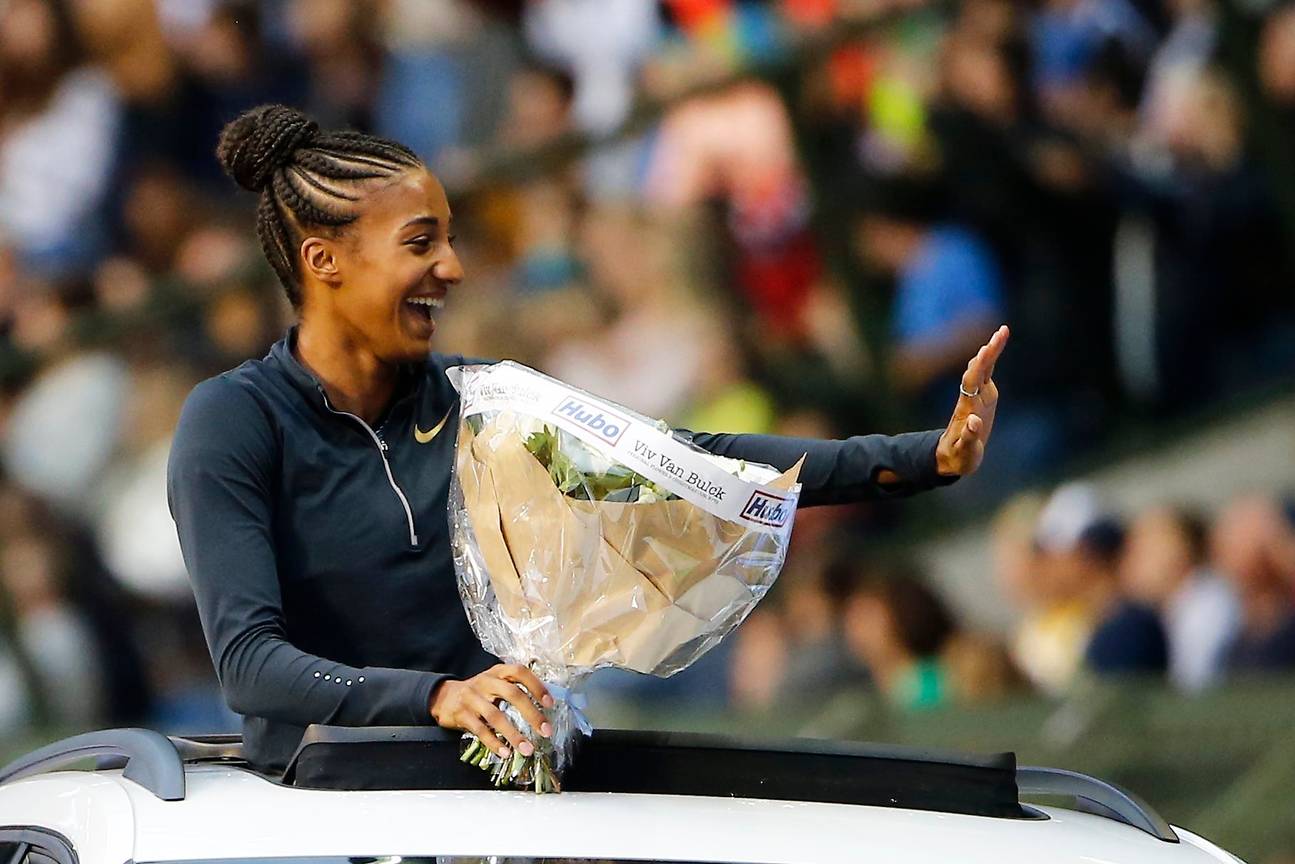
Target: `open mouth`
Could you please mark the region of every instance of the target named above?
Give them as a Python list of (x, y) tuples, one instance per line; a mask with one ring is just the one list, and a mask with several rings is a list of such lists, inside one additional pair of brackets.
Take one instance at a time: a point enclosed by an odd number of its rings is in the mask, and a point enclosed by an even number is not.
[(429, 322), (433, 320), (432, 316), (434, 311), (443, 308), (444, 304), (444, 297), (414, 297), (409, 298), (405, 301), (406, 305), (419, 317)]

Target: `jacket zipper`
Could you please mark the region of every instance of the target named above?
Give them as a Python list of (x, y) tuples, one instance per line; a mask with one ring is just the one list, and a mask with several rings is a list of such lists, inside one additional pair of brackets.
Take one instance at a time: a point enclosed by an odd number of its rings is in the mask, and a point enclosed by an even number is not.
[(416, 531), (411, 508), (405, 495), (396, 482), (388, 458), (388, 445), (370, 425), (357, 415), (335, 409), (331, 405), (323, 388), (319, 387), (319, 391), (328, 410), (337, 415), (350, 418), (357, 422), (369, 435), (378, 449), (390, 486), (399, 500), (406, 515), (411, 546), (417, 546), (419, 541)]

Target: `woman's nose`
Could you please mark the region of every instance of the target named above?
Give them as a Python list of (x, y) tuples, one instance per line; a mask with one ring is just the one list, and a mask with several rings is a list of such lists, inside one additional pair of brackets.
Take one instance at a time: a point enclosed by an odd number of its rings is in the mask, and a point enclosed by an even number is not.
[(437, 261), (433, 268), (433, 274), (439, 281), (453, 285), (462, 281), (464, 275), (462, 266), (457, 254), (451, 249), (446, 256)]

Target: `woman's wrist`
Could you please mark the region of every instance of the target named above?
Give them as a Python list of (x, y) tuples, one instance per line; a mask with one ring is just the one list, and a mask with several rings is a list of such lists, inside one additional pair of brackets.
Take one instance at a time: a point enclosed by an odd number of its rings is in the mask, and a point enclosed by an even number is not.
[(427, 706), (428, 713), (435, 724), (441, 725), (440, 717), (441, 713), (439, 709), (443, 703), (444, 698), (446, 694), (446, 685), (456, 680), (446, 676), (435, 682), (429, 694)]

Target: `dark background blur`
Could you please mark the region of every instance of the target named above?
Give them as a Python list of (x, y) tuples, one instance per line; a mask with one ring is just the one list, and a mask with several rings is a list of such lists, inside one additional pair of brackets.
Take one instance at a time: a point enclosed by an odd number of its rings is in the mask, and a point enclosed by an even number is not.
[(173, 421), (195, 382), (264, 352), (291, 316), (252, 236), (254, 202), (221, 176), (212, 152), (222, 124), (261, 101), (288, 101), (329, 125), (372, 129), (417, 149), (449, 187), (467, 279), (451, 296), (435, 340), (440, 351), (517, 359), (643, 412), (694, 429), (834, 436), (943, 426), (954, 403), (958, 371), (998, 322), (1010, 322), (1014, 337), (996, 375), (1003, 399), (987, 462), (978, 476), (911, 502), (801, 512), (781, 583), (732, 638), (673, 680), (597, 675), (593, 714), (604, 723), (854, 737), (1020, 752), (1024, 758), (1098, 772), (1136, 788), (1171, 817), (1257, 862), (1295, 859), (1295, 400), (1295, 6), (1262, 0), (660, 0), (0, 0), (0, 749), (11, 753), (72, 729), (132, 723), (185, 732), (231, 729), (202, 640), (165, 500), (164, 471)]

